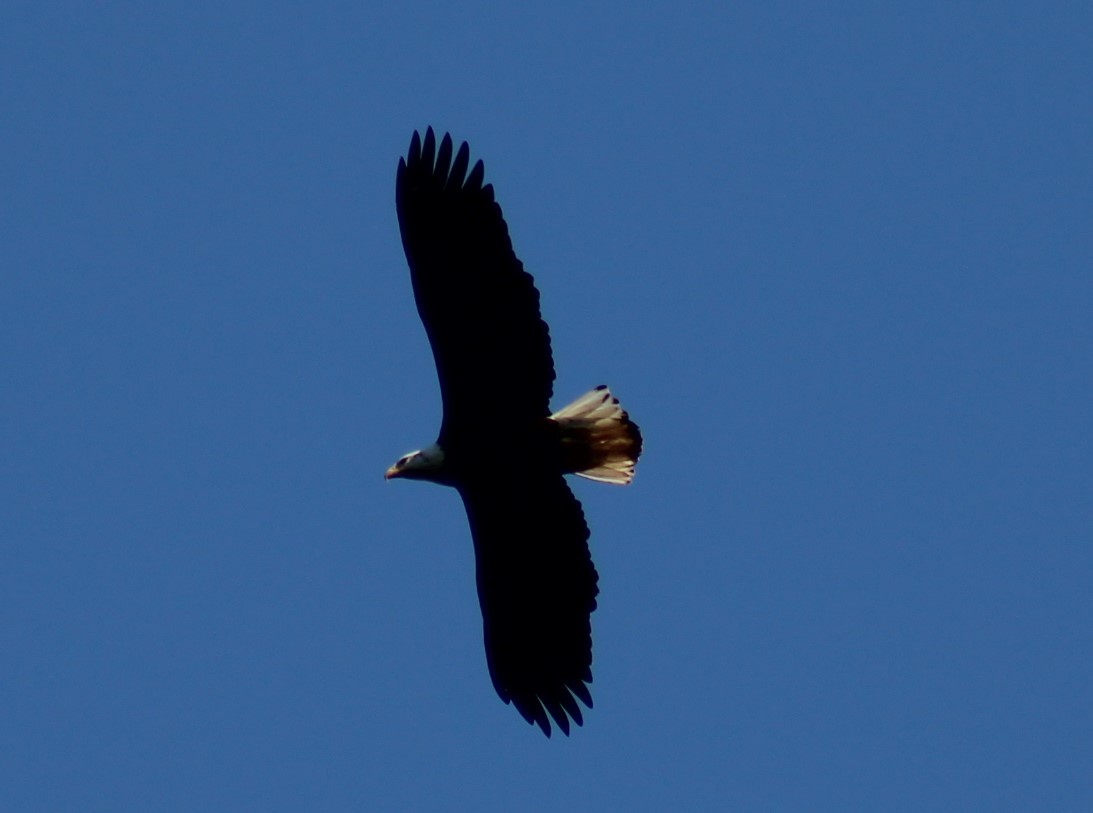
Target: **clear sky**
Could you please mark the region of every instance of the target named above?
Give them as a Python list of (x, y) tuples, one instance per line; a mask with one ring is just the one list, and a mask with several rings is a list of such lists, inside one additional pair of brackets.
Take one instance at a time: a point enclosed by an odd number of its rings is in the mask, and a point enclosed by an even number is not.
[[(397, 810), (556, 811), (1079, 811), (1093, 808), (1093, 9), (1088, 2), (750, 3), (557, 2), (553, 3), (5, 3), (0, 29), (0, 809), (11, 812)], [(594, 622), (596, 707), (572, 737), (547, 740), (496, 697), (485, 668), (468, 527), (456, 493), (427, 484), (383, 481), (389, 463), (434, 439), (441, 411), (432, 360), (413, 302), (394, 211), (394, 171), (413, 131), (431, 125), (469, 143), (498, 192), (518, 254), (539, 282), (557, 365), (556, 405), (608, 382), (644, 430), (647, 450), (630, 489), (578, 481), (603, 589)]]

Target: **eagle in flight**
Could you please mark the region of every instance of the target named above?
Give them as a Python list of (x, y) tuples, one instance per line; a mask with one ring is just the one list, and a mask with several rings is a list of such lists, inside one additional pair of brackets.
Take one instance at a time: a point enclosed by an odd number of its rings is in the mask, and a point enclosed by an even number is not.
[(643, 442), (639, 430), (606, 387), (599, 386), (552, 415), (548, 406), (555, 378), (548, 329), (540, 315), (538, 291), (513, 250), (504, 218), (479, 159), (469, 171), (469, 148), (465, 141), (453, 155), (453, 141), (447, 133), (438, 145), (431, 127), (423, 138), (415, 131), (406, 159), (399, 159), (396, 184), (396, 208), (417, 307), (433, 352), (443, 404), (443, 418), (437, 442), (427, 448), (405, 455), (386, 471), (386, 478), (419, 479), (456, 488), (465, 504), (473, 540), (487, 664), (496, 692), (549, 737), (552, 720), (568, 736), (571, 721), (584, 723), (578, 699), (591, 709), (591, 614), (596, 607), (597, 576), (588, 547), (589, 532), (580, 505), (562, 475), (573, 474), (608, 483), (630, 484)]

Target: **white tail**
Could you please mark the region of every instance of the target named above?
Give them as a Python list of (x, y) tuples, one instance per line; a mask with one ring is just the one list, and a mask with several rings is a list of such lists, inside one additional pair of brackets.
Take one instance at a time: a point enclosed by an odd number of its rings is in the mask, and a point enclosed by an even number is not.
[(625, 485), (632, 481), (642, 446), (641, 432), (606, 386), (602, 385), (580, 397), (551, 416), (552, 420), (560, 425), (563, 457), (566, 472), (602, 482)]

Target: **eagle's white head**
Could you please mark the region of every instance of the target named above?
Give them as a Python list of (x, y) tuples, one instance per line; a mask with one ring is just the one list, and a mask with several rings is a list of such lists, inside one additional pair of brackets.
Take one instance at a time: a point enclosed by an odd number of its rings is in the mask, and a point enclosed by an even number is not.
[(402, 457), (385, 472), (385, 479), (399, 478), (425, 480), (441, 483), (446, 483), (445, 471), (444, 467), (445, 457), (443, 450), (439, 445), (435, 443), (425, 449), (407, 454)]

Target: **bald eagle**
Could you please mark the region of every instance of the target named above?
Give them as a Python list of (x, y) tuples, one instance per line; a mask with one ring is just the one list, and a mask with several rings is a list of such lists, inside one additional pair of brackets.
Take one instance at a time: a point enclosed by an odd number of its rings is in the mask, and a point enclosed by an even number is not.
[(609, 483), (629, 484), (642, 446), (641, 434), (606, 386), (597, 387), (553, 415), (548, 408), (555, 378), (548, 329), (540, 315), (538, 290), (514, 253), (501, 211), (480, 159), (468, 172), (470, 148), (464, 142), (454, 155), (450, 134), (437, 143), (430, 127), (422, 140), (415, 131), (406, 160), (400, 158), (396, 184), (396, 208), (417, 307), (433, 351), (443, 404), (443, 418), (437, 443), (399, 459), (386, 473), (386, 478), (421, 479), (456, 488), (464, 503), (473, 540), (487, 664), (496, 692), (549, 737), (552, 719), (567, 736), (572, 722), (584, 723), (578, 699), (591, 709), (591, 614), (596, 606), (598, 577), (588, 549), (589, 532), (580, 506), (562, 475), (574, 474)]

